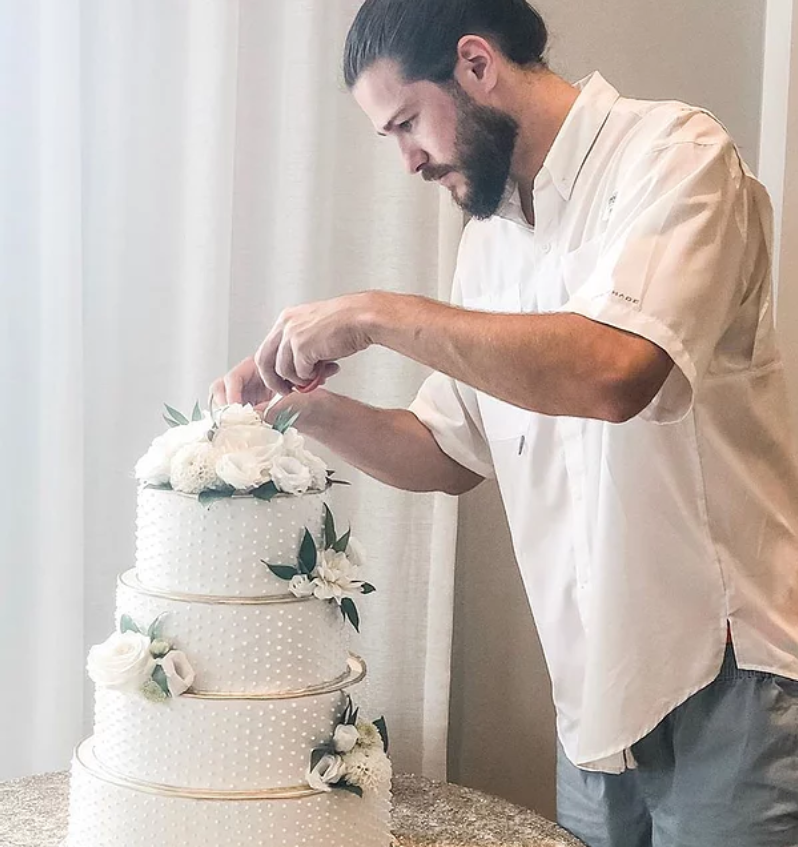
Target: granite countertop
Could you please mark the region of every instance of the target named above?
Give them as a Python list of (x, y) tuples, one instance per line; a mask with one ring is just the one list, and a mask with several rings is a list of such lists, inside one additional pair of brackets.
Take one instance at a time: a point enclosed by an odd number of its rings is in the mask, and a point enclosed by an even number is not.
[[(413, 775), (397, 775), (394, 779), (394, 800), (393, 831), (398, 847), (579, 847), (581, 843), (553, 823), (529, 810), (474, 790)], [(69, 772), (57, 772), (0, 783), (0, 847), (57, 847), (66, 834), (68, 808)]]

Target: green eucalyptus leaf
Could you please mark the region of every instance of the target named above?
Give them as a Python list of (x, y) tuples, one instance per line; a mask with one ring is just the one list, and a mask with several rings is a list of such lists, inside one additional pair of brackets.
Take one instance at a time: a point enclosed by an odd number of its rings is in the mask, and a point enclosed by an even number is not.
[(347, 532), (332, 545), (332, 549), (337, 553), (341, 553), (345, 552), (348, 545), (351, 534), (351, 527)]
[(341, 723), (345, 724), (349, 724), (349, 719), (351, 715), (353, 708), (353, 703), (351, 695), (346, 694), (346, 705), (341, 719)]
[(370, 583), (364, 582), (361, 589), (361, 593), (365, 595), (376, 592), (376, 588), (372, 585)]
[(289, 407), (278, 414), (273, 425), (273, 429), (283, 434), (294, 425), (300, 414), (299, 412), (294, 412), (293, 407)]
[(128, 631), (132, 631), (137, 633), (142, 634), (140, 629), (130, 616), (126, 614), (123, 614), (120, 619), (120, 632), (124, 633)]
[(162, 416), (164, 420), (171, 428), (175, 428), (180, 426), (181, 424), (173, 420), (165, 415)]
[(264, 561), (264, 562), (273, 574), (283, 580), (290, 581), (295, 576), (299, 575), (300, 572), (293, 566), (276, 564), (274, 565)]
[(315, 542), (309, 530), (306, 527), (300, 548), (298, 560), (300, 571), (309, 576), (313, 573), (317, 565), (317, 550)]
[(155, 640), (160, 639), (163, 622), (164, 618), (168, 616), (168, 612), (164, 612), (159, 615), (152, 623), (148, 629), (147, 634), (151, 640)]
[(357, 632), (359, 633), (359, 627), (360, 621), (358, 612), (354, 602), (350, 597), (344, 597), (341, 602), (341, 606), (342, 610)]
[(251, 492), (252, 496), (260, 500), (269, 501), (280, 492), (276, 485), (273, 481), (270, 481), (255, 489)]
[(182, 413), (166, 404), (164, 404), (167, 411), (174, 421), (181, 425), (186, 425), (190, 422), (188, 420)]
[(209, 507), (214, 502), (223, 499), (228, 499), (232, 497), (235, 489), (231, 489), (202, 491), (198, 496), (198, 500), (200, 504)]
[(161, 665), (156, 665), (156, 666), (152, 674), (152, 678), (166, 695), (170, 696), (167, 678), (164, 670)]
[(198, 401), (196, 401), (194, 408), (192, 412), (192, 421), (198, 421), (202, 419), (202, 412)]
[(337, 789), (351, 793), (361, 798), (363, 797), (363, 790), (361, 787), (352, 785), (344, 781), (332, 784), (331, 788)]
[(347, 481), (330, 478), (329, 474), (327, 478), (327, 483), (328, 487), (335, 485), (346, 485), (348, 486), (352, 484)]
[(171, 484), (167, 482), (167, 483), (158, 484), (150, 483), (147, 484), (143, 487), (146, 489), (160, 490), (169, 491), (173, 490)]
[(359, 713), (359, 708), (353, 712), (349, 722), (352, 726), (356, 725)]
[(381, 717), (373, 722), (381, 737), (383, 742), (384, 751), (388, 753), (389, 741), (387, 726), (384, 717)]
[(324, 544), (325, 549), (331, 548), (336, 540), (335, 525), (332, 513), (327, 504), (325, 502), (324, 507), (324, 533), (325, 537)]

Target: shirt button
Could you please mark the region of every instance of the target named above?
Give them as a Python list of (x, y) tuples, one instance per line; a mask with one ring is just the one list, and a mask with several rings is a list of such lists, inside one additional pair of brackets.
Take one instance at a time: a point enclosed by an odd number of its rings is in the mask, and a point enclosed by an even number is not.
[(543, 253), (546, 254), (550, 253), (551, 249), (551, 243), (547, 243), (543, 245), (542, 250)]

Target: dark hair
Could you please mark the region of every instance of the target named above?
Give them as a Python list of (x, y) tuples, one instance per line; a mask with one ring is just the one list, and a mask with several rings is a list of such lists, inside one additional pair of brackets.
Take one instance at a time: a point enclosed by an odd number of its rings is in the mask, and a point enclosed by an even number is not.
[(546, 65), (543, 56), (548, 38), (546, 26), (540, 15), (524, 0), (365, 0), (354, 21), (347, 37), (344, 56), (344, 76), (347, 87), (351, 89), (364, 71), (379, 59), (392, 59), (398, 62), (407, 82), (426, 80), (442, 84), (452, 80), (457, 61), (457, 45), (464, 35), (479, 35), (491, 41), (508, 59), (519, 65)]

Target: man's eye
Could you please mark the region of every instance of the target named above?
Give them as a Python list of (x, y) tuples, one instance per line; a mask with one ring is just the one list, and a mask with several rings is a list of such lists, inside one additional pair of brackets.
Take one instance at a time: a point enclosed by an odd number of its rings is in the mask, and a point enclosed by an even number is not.
[(414, 119), (409, 119), (399, 124), (399, 129), (404, 132), (410, 132), (413, 127)]

